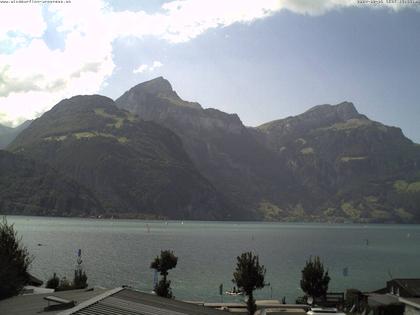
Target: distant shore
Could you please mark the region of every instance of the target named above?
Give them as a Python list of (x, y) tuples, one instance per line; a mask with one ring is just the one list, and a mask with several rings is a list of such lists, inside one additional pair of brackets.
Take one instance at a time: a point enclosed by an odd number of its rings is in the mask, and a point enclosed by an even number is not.
[(316, 216), (305, 219), (293, 217), (286, 217), (281, 220), (269, 220), (265, 219), (245, 220), (233, 219), (215, 220), (174, 218), (172, 218), (151, 214), (120, 213), (111, 214), (85, 215), (57, 215), (53, 216), (49, 215), (24, 214), (2, 213), (0, 211), (0, 216), (20, 216), (22, 217), (27, 216), (51, 218), (78, 218), (104, 220), (142, 220), (165, 221), (188, 221), (197, 222), (201, 221), (210, 222), (256, 222), (265, 223), (263, 222), (272, 223), (305, 223), (348, 224), (404, 224), (408, 225), (413, 224), (413, 225), (420, 224), (420, 222), (401, 222), (389, 220), (381, 220), (369, 218), (362, 218), (358, 220), (350, 220), (347, 218), (339, 217), (325, 218)]

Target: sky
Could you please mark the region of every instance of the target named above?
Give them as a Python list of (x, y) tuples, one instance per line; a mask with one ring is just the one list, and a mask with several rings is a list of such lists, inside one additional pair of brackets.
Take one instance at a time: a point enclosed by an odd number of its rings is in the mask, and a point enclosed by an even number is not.
[(198, 102), (205, 108), (212, 107), (231, 113), (237, 113), (245, 125), (256, 126), (266, 122), (298, 114), (318, 104), (335, 104), (344, 101), (353, 102), (359, 111), (374, 120), (402, 128), (404, 134), (420, 144), (420, 0), (407, 4), (401, 1), (377, 3), (365, 0), (254, 0), (65, 0), (61, 3), (29, 3), (14, 3), (0, 0), (0, 124), (16, 126), (26, 120), (35, 118), (51, 108), (62, 99), (81, 94), (101, 94), (115, 99), (134, 85), (159, 76), (164, 76), (183, 99)]

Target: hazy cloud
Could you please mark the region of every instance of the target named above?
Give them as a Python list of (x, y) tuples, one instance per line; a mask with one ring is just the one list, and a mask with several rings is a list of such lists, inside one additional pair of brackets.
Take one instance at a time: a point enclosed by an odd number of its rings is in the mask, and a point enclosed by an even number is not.
[(101, 64), (98, 62), (94, 62), (90, 63), (87, 63), (83, 65), (80, 69), (72, 73), (71, 76), (73, 78), (80, 78), (81, 75), (86, 72), (90, 72), (95, 73), (99, 71), (100, 69)]
[(137, 68), (134, 70), (133, 71), (134, 74), (142, 73), (146, 71), (152, 72), (156, 69), (161, 67), (164, 65), (159, 61), (155, 61), (151, 64), (152, 65), (142, 64)]
[(39, 74), (31, 77), (23, 77), (19, 78), (10, 76), (9, 73), (10, 66), (4, 66), (0, 71), (0, 97), (7, 97), (11, 93), (27, 92), (41, 89), (35, 83), (42, 78)]

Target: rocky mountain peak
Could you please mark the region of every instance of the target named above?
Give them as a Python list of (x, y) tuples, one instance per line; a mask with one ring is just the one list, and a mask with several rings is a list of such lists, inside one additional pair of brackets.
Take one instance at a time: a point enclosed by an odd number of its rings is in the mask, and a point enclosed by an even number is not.
[[(173, 89), (169, 81), (162, 77), (157, 77), (157, 78), (138, 84), (126, 92), (119, 98), (115, 101), (118, 107), (122, 107), (128, 110), (137, 111), (141, 107), (145, 105), (148, 107), (158, 107), (153, 110), (159, 110), (177, 107), (181, 107), (198, 110), (202, 110), (200, 104), (193, 102), (183, 101)], [(142, 113), (141, 117), (147, 120), (151, 120), (147, 118), (148, 114)]]
[(131, 90), (137, 92), (146, 92), (150, 94), (161, 95), (176, 95), (176, 93), (173, 89), (172, 86), (169, 81), (161, 76), (151, 80), (141, 83), (133, 87)]
[(338, 121), (345, 121), (351, 119), (357, 118), (361, 118), (362, 115), (358, 113), (356, 108), (353, 103), (346, 101), (335, 105), (331, 105), (327, 104), (314, 106), (305, 112), (301, 115), (305, 117), (324, 120), (326, 118), (332, 118)]
[(286, 134), (300, 132), (305, 132), (308, 130), (327, 126), (338, 123), (344, 122), (351, 119), (367, 119), (367, 117), (361, 114), (359, 114), (352, 102), (343, 102), (335, 105), (326, 104), (314, 106), (305, 112), (299, 115), (289, 117), (264, 124), (257, 128), (261, 130), (272, 131), (276, 130), (281, 131), (282, 135)]

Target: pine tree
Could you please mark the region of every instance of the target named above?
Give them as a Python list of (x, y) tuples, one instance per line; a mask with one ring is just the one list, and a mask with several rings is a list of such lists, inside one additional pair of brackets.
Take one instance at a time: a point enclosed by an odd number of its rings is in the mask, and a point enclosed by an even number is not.
[(29, 255), (27, 250), (21, 243), (21, 239), (19, 239), (13, 225), (8, 225), (7, 221), (4, 217), (3, 220), (0, 224), (0, 299), (2, 299), (16, 295), (20, 293), (24, 286), (28, 283), (29, 279), (28, 268), (32, 261), (32, 259)]
[(174, 255), (173, 251), (167, 250), (163, 250), (165, 251), (161, 251), (160, 257), (156, 257), (154, 261), (152, 262), (150, 267), (160, 273), (162, 279), (158, 283), (155, 288), (155, 293), (159, 296), (168, 298), (172, 298), (173, 296), (170, 286), (171, 281), (167, 281), (168, 270), (175, 268), (177, 264), (178, 258)]
[(256, 310), (255, 300), (253, 296), (253, 292), (254, 290), (263, 288), (265, 285), (264, 279), (265, 279), (266, 270), (264, 266), (259, 264), (259, 257), (251, 252), (246, 252), (237, 257), (237, 263), (235, 271), (233, 274), (234, 279), (232, 281), (236, 283), (237, 287), (245, 293), (248, 298), (247, 303), (247, 308), (250, 315), (254, 314)]
[(307, 261), (305, 266), (302, 271), (302, 278), (300, 284), (302, 289), (306, 295), (314, 298), (325, 297), (328, 290), (328, 286), (330, 279), (328, 271), (324, 271), (324, 267), (320, 260), (320, 259), (317, 255), (312, 261), (312, 257)]

